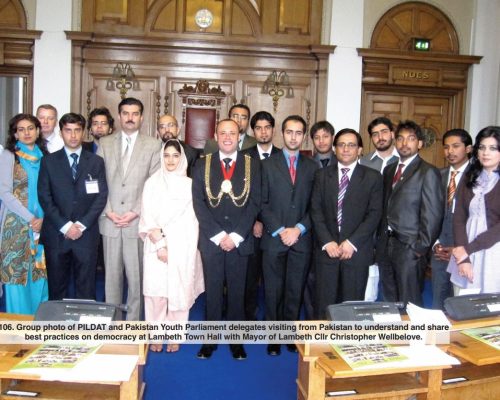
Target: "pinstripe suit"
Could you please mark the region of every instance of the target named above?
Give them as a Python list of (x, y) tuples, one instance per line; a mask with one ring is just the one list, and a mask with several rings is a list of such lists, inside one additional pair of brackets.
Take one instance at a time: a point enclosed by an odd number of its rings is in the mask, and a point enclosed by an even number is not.
[(111, 303), (122, 304), (124, 275), (124, 270), (128, 285), (127, 303), (128, 307), (127, 320), (139, 320), (142, 308), (142, 243), (138, 235), (138, 226), (139, 218), (133, 219), (128, 227), (118, 228), (105, 214), (112, 211), (120, 215), (132, 210), (139, 216), (141, 208), (141, 200), (144, 183), (159, 167), (161, 142), (151, 137), (139, 133), (133, 148), (127, 170), (124, 174), (122, 166), (122, 131), (101, 138), (97, 154), (104, 158), (109, 192), (107, 204), (99, 221), (100, 232), (103, 236), (106, 271), (105, 287), (106, 301)]

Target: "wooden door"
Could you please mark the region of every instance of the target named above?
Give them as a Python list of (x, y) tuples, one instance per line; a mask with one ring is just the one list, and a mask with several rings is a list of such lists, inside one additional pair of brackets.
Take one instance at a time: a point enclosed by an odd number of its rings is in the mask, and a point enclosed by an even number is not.
[(423, 128), (426, 136), (424, 147), (420, 152), (421, 157), (427, 161), (439, 167), (445, 166), (442, 145), (442, 136), (447, 130), (452, 128), (450, 116), (452, 112), (450, 108), (452, 104), (451, 98), (447, 96), (400, 93), (389, 94), (385, 93), (367, 91), (364, 93), (361, 132), (363, 138), (364, 150), (365, 154), (373, 150), (373, 146), (368, 133), (366, 129), (369, 123), (375, 118), (383, 116), (389, 118), (396, 126), (399, 121), (408, 119), (413, 120)]

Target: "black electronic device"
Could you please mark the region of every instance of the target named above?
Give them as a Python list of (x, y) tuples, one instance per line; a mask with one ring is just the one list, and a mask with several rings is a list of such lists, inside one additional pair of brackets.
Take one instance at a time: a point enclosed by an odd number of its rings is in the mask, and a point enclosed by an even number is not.
[(98, 302), (90, 300), (80, 300), (67, 299), (61, 300), (48, 301), (41, 303), (34, 317), (34, 321), (66, 321), (89, 322), (97, 322), (104, 323), (116, 320), (117, 316), (117, 309), (120, 310), (122, 306), (108, 303)]
[(390, 322), (401, 321), (399, 308), (403, 307), (404, 304), (387, 302), (374, 302), (352, 301), (339, 304), (329, 305), (327, 308), (327, 314), (332, 321), (363, 321)]
[(500, 314), (500, 293), (484, 293), (482, 294), (468, 295), (445, 298), (444, 307), (448, 315), (453, 319), (458, 321), (463, 320), (483, 318), (499, 316)]

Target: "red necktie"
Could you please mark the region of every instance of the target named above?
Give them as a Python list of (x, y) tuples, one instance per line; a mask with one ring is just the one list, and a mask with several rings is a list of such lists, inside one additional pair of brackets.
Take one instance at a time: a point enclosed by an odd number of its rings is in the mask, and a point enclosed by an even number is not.
[(399, 163), (397, 171), (393, 178), (392, 184), (393, 188), (400, 179), (401, 178), (403, 169), (405, 165), (403, 163)]
[(290, 156), (290, 162), (289, 171), (291, 179), (293, 184), (295, 183), (296, 174), (295, 163), (296, 156)]

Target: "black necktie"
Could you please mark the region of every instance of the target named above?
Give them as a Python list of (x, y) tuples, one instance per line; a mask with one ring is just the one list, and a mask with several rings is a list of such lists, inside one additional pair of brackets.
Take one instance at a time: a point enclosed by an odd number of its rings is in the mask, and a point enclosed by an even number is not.
[(223, 161), (225, 164), (225, 170), (228, 171), (229, 171), (230, 168), (231, 158), (224, 158)]
[(324, 168), (328, 166), (329, 160), (327, 157), (326, 159), (322, 159), (320, 160), (322, 165), (322, 168)]
[(269, 157), (269, 153), (262, 153), (262, 154), (265, 160), (266, 159)]

